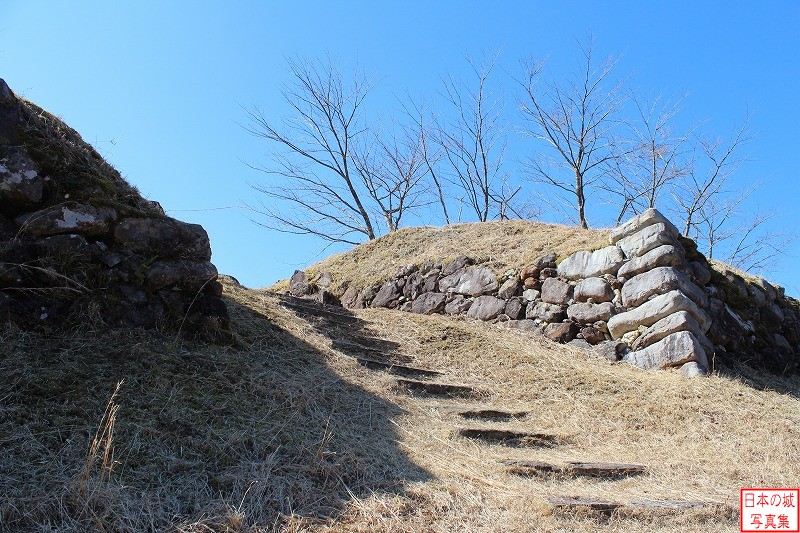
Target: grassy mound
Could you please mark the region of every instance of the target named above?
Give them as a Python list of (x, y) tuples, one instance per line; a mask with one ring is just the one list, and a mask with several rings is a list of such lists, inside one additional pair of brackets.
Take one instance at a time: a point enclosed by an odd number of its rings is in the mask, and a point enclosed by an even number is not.
[[(624, 365), (613, 366), (582, 351), (473, 321), (372, 309), (354, 313), (358, 333), (382, 338), (393, 347), (386, 355), (445, 372), (444, 380), (472, 385), (484, 393), (472, 403), (529, 411), (528, 417), (508, 425), (566, 436), (568, 444), (551, 448), (509, 449), (453, 436), (463, 424), (448, 408), (467, 401), (416, 397), (396, 388), (394, 376), (361, 367), (343, 345), (332, 343), (342, 330), (314, 319), (303, 319), (279, 305), (276, 295), (226, 284), (226, 297), (237, 339), (231, 346), (210, 345), (150, 332), (77, 330), (68, 334), (29, 333), (4, 325), (0, 336), (0, 506), (0, 530), (229, 531), (310, 530), (411, 531), (449, 530), (650, 531), (725, 531), (735, 528), (739, 486), (791, 486), (800, 476), (800, 418), (800, 382), (748, 371), (747, 379), (718, 376), (691, 381), (669, 372), (646, 372)], [(506, 472), (499, 459), (523, 459), (562, 462), (574, 460), (639, 463), (649, 466), (648, 475), (619, 481), (525, 479)], [(639, 498), (714, 501), (717, 507), (674, 513), (638, 510), (605, 517), (554, 514), (544, 500), (551, 494), (585, 495), (628, 502)]]
[[(577, 251), (598, 249), (608, 245), (608, 230), (583, 230), (578, 227), (519, 220), (455, 224), (439, 227), (411, 227), (402, 229), (365, 243), (346, 252), (333, 255), (309, 267), (306, 272), (311, 275), (329, 271), (332, 275), (334, 292), (341, 292), (341, 284), (347, 281), (358, 286), (366, 286), (389, 279), (398, 266), (413, 263), (421, 263), (428, 259), (451, 259), (463, 255), (484, 261), (499, 274), (508, 268), (520, 268), (534, 261), (546, 253), (555, 252), (560, 259)], [(289, 285), (281, 281), (275, 288), (284, 289)]]

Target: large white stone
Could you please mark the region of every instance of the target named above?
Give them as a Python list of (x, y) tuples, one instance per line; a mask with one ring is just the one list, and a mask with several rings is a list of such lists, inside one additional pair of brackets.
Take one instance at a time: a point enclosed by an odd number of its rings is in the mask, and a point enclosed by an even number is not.
[(610, 236), (610, 243), (615, 244), (622, 239), (637, 232), (646, 227), (654, 224), (661, 223), (668, 227), (676, 236), (680, 234), (673, 224), (656, 209), (651, 208), (634, 217), (612, 230)]
[(713, 353), (713, 345), (707, 338), (696, 321), (691, 314), (685, 311), (678, 311), (660, 320), (651, 326), (648, 330), (634, 340), (631, 347), (635, 350), (645, 348), (678, 331), (687, 331), (691, 333), (696, 337), (703, 347), (707, 355)]
[(708, 368), (707, 359), (703, 348), (698, 340), (691, 332), (681, 331), (672, 334), (646, 348), (627, 354), (623, 360), (646, 370), (679, 366), (691, 361), (697, 362), (700, 367)]
[(590, 300), (594, 303), (611, 302), (614, 297), (614, 292), (612, 288), (605, 279), (598, 277), (591, 277), (579, 281), (575, 286), (573, 298), (577, 302), (586, 302)]
[(466, 315), (471, 318), (477, 318), (486, 321), (491, 320), (503, 313), (506, 305), (505, 301), (493, 296), (479, 296), (470, 307)]
[(601, 321), (605, 322), (613, 315), (614, 309), (613, 303), (608, 302), (595, 304), (593, 303), (574, 303), (567, 308), (567, 317), (579, 324), (586, 325)]
[(637, 232), (619, 240), (616, 244), (620, 247), (628, 258), (638, 257), (651, 250), (659, 246), (667, 244), (675, 245), (677, 236), (670, 227), (661, 222), (645, 227)]
[(681, 248), (671, 245), (662, 245), (653, 249), (639, 257), (636, 257), (628, 261), (618, 269), (617, 276), (621, 278), (630, 278), (641, 273), (663, 266), (672, 266), (682, 268), (687, 268), (683, 252)]
[(635, 330), (640, 326), (651, 326), (666, 316), (679, 311), (688, 311), (697, 322), (703, 332), (707, 331), (711, 324), (711, 320), (708, 314), (697, 306), (693, 301), (679, 291), (675, 290), (656, 297), (629, 311), (615, 315), (609, 319), (608, 324), (609, 331), (613, 339), (619, 339), (627, 332)]
[(679, 290), (689, 297), (702, 308), (708, 308), (708, 298), (704, 291), (698, 286), (686, 275), (673, 267), (657, 267), (647, 272), (634, 276), (623, 285), (621, 292), (623, 305), (627, 307), (636, 307), (654, 295), (664, 294), (673, 290)]
[(454, 273), (439, 280), (439, 285), (440, 291), (445, 292), (451, 291), (460, 294), (472, 296), (477, 296), (485, 294), (490, 294), (498, 289), (498, 284), (497, 279), (493, 272), (488, 267), (468, 267), (463, 270)]
[(593, 251), (584, 251), (578, 252), (565, 259), (557, 266), (558, 276), (573, 280), (584, 278), (597, 277), (607, 274), (616, 274), (617, 270), (624, 261), (625, 257), (621, 249), (616, 246), (611, 246)]

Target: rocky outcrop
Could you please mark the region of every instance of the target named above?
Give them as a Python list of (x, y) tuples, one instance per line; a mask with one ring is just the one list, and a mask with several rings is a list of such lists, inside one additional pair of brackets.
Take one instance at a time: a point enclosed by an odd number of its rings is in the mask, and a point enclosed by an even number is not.
[[(795, 372), (799, 369), (800, 316), (798, 303), (764, 280), (747, 280), (728, 270), (713, 270), (691, 240), (681, 237), (674, 225), (652, 208), (610, 231), (610, 246), (594, 251), (580, 251), (558, 262), (555, 254), (547, 254), (530, 264), (498, 274), (465, 255), (446, 263), (442, 261), (399, 267), (394, 277), (377, 286), (364, 288), (348, 287), (341, 299), (346, 307), (389, 307), (423, 314), (442, 313), (501, 323), (518, 330), (544, 335), (554, 341), (591, 349), (609, 360), (626, 362), (648, 370), (676, 367), (688, 378), (705, 374), (718, 365), (738, 359), (777, 373)], [(308, 287), (304, 276), (297, 287)]]
[(218, 333), (227, 323), (227, 309), (221, 297), (222, 289), (212, 262), (208, 235), (201, 226), (168, 218), (158, 204), (144, 199), (72, 129), (42, 109), (14, 95), (0, 79), (0, 209), (0, 320), (11, 320), (25, 327), (71, 327), (78, 323), (99, 322), (114, 326), (167, 327)]

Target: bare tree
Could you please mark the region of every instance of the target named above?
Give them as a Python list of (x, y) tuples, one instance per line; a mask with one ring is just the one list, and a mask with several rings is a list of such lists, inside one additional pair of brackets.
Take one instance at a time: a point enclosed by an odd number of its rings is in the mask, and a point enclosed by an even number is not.
[(775, 264), (776, 260), (784, 253), (784, 248), (795, 239), (772, 226), (777, 211), (748, 213), (744, 207), (745, 202), (761, 184), (757, 184), (746, 190), (737, 190), (724, 194), (718, 194), (703, 206), (697, 214), (698, 222), (695, 227), (695, 238), (705, 249), (705, 254), (710, 258), (717, 258), (735, 267), (749, 271), (761, 271)]
[(688, 235), (696, 233), (701, 222), (700, 213), (708, 206), (730, 193), (727, 187), (729, 178), (740, 166), (743, 161), (738, 152), (750, 139), (748, 114), (740, 127), (736, 128), (731, 138), (727, 140), (721, 138), (699, 139), (696, 144), (697, 153), (688, 164), (688, 169), (682, 184), (674, 189), (673, 196), (683, 220), (683, 234)]
[(433, 186), (435, 196), (441, 210), (445, 224), (451, 223), (446, 200), (446, 188), (447, 184), (441, 175), (438, 167), (443, 157), (441, 146), (437, 141), (435, 129), (431, 126), (434, 122), (427, 114), (423, 105), (410, 101), (410, 104), (402, 104), (406, 115), (412, 122), (416, 135), (419, 140), (420, 154), (426, 170)]
[(526, 65), (525, 79), (521, 82), (526, 96), (520, 107), (529, 124), (526, 133), (549, 144), (554, 152), (552, 156), (544, 155), (532, 158), (530, 167), (534, 181), (549, 185), (567, 196), (566, 201), (575, 209), (580, 227), (589, 228), (586, 217), (587, 191), (601, 176), (615, 156), (612, 129), (615, 124), (615, 115), (622, 102), (619, 84), (608, 87), (610, 75), (618, 60), (610, 57), (598, 65), (593, 56), (593, 44), (591, 36), (585, 45), (580, 46), (582, 55), (581, 68), (577, 77), (562, 84), (542, 80), (543, 63), (531, 61)]
[(354, 150), (368, 130), (362, 116), (362, 106), (370, 88), (363, 76), (356, 75), (351, 82), (345, 83), (341, 73), (328, 63), (301, 60), (288, 62), (293, 84), (282, 93), (293, 114), (279, 126), (257, 108), (246, 110), (251, 123), (244, 128), (252, 134), (270, 141), (280, 149), (272, 154), (272, 165), (252, 167), (268, 174), (277, 181), (255, 188), (277, 202), (278, 206), (262, 204), (260, 212), (268, 216), (267, 226), (284, 232), (314, 235), (328, 241), (356, 244), (363, 238), (373, 239), (377, 236), (372, 221), (363, 200), (362, 177), (353, 163)]
[(404, 128), (399, 137), (391, 135), (389, 140), (383, 140), (377, 134), (372, 145), (361, 151), (352, 159), (363, 181), (364, 186), (384, 221), (389, 232), (398, 230), (404, 214), (425, 204), (419, 185), (428, 172), (425, 161), (423, 133), (413, 129)]
[(468, 61), (475, 78), (475, 85), (457, 81), (451, 78), (445, 80), (444, 95), (454, 113), (452, 120), (438, 124), (436, 138), (442, 150), (442, 159), (448, 167), (450, 180), (463, 194), (467, 204), (480, 221), (486, 221), (497, 212), (501, 214), (509, 212), (512, 198), (507, 190), (499, 185), (505, 177), (501, 174), (506, 143), (501, 124), (502, 100), (493, 98), (488, 89), (487, 81), (492, 71), (493, 62), (478, 66), (472, 61)]
[(636, 109), (635, 117), (626, 123), (629, 133), (628, 138), (619, 143), (613, 150), (618, 155), (608, 160), (608, 180), (599, 186), (618, 201), (619, 209), (616, 224), (620, 223), (629, 211), (636, 213), (658, 206), (660, 197), (690, 172), (691, 166), (687, 159), (688, 149), (688, 135), (677, 135), (671, 127), (671, 121), (679, 111), (680, 99), (676, 102), (666, 101), (660, 96), (650, 100), (644, 100), (632, 94), (630, 98)]

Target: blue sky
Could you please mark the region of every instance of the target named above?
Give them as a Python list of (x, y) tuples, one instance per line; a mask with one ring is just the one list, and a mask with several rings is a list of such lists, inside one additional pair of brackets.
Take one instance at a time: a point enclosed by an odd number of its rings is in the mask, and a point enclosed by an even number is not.
[[(3, 0), (0, 4), (0, 74), (13, 90), (57, 114), (75, 128), (149, 198), (159, 201), (174, 217), (202, 224), (211, 235), (215, 265), (250, 286), (265, 286), (332, 252), (317, 240), (271, 232), (252, 223), (243, 205), (258, 200), (249, 184), (264, 179), (244, 162), (263, 162), (268, 147), (242, 130), (243, 108), (256, 105), (278, 119), (287, 112), (279, 90), (288, 80), (285, 57), (331, 57), (344, 68), (359, 66), (377, 83), (368, 105), (374, 116), (390, 116), (398, 111), (397, 97), (426, 94), (435, 97), (444, 74), (462, 75), (468, 57), (499, 53), (497, 83), (510, 90), (521, 59), (546, 56), (555, 77), (568, 70), (576, 62), (576, 41), (593, 32), (600, 54), (622, 54), (617, 70), (638, 93), (688, 94), (680, 120), (687, 125), (701, 123), (724, 136), (740, 121), (749, 107), (755, 139), (745, 149), (749, 160), (736, 175), (741, 182), (766, 181), (752, 199), (754, 208), (781, 210), (776, 223), (791, 234), (798, 230), (800, 127), (800, 2), (267, 2), (139, 1), (135, 2)], [(766, 274), (796, 296), (800, 291), (797, 241), (777, 268)], [(507, 89), (505, 107), (512, 113), (517, 103)], [(610, 223), (598, 213), (590, 223), (602, 225)], [(510, 152), (525, 150), (515, 143)]]

